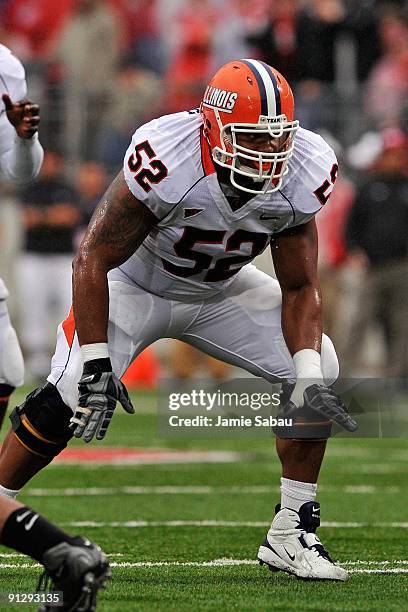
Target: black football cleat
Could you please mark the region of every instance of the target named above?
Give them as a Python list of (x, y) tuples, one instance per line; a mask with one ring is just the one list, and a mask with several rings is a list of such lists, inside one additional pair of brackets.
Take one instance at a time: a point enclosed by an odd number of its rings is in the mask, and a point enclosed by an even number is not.
[(82, 537), (78, 537), (74, 544), (63, 542), (50, 549), (44, 554), (43, 563), (45, 570), (40, 578), (37, 591), (42, 593), (53, 592), (62, 592), (63, 604), (58, 606), (46, 603), (40, 608), (39, 612), (57, 611), (62, 612), (93, 612), (96, 608), (96, 600), (99, 589), (104, 588), (107, 580), (111, 578), (111, 571), (106, 556), (99, 547)]

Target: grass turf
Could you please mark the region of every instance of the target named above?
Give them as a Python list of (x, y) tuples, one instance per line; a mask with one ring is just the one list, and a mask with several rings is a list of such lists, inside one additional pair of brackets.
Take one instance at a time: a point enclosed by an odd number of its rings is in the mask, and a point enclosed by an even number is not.
[[(21, 496), (21, 500), (35, 508), (70, 532), (79, 532), (98, 542), (111, 557), (114, 576), (107, 590), (100, 595), (98, 609), (102, 611), (161, 610), (339, 610), (405, 610), (408, 594), (406, 573), (353, 573), (345, 584), (304, 582), (281, 573), (273, 574), (255, 564), (227, 566), (179, 565), (174, 563), (201, 563), (223, 558), (252, 561), (256, 559), (257, 548), (264, 535), (278, 497), (279, 467), (271, 439), (156, 439), (155, 396), (139, 393), (134, 399), (142, 414), (131, 417), (118, 411), (103, 445), (187, 449), (242, 451), (241, 460), (232, 463), (117, 466), (81, 466), (53, 465), (34, 478)], [(407, 529), (402, 527), (380, 527), (379, 523), (407, 522), (408, 494), (406, 484), (407, 441), (400, 439), (370, 439), (331, 440), (320, 481), (321, 487), (322, 520), (331, 523), (365, 523), (362, 527), (339, 526), (321, 527), (320, 536), (334, 556), (353, 570), (406, 570)], [(41, 568), (32, 567), (32, 560), (21, 557), (0, 557), (0, 591), (33, 591)], [(253, 523), (245, 526), (207, 525), (150, 525), (169, 521), (218, 521)], [(66, 487), (99, 488), (99, 494), (63, 494)], [(205, 490), (159, 492), (151, 487), (209, 487)], [(129, 564), (164, 562), (171, 565), (125, 567)], [(72, 523), (92, 520), (95, 526), (75, 527)], [(124, 525), (125, 521), (145, 521), (145, 526)], [(129, 486), (142, 488), (132, 493), (121, 489)], [(13, 610), (17, 608), (0, 603), (0, 610)], [(266, 491), (257, 493), (256, 487), (264, 487)], [(1, 554), (10, 554), (9, 550), (2, 548)], [(72, 444), (81, 447), (81, 440)], [(27, 605), (26, 610), (36, 609)]]

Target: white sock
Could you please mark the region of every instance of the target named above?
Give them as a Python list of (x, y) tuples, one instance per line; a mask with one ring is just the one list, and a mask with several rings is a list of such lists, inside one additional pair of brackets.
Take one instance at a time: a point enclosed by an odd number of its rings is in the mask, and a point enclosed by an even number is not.
[(22, 489), (16, 490), (12, 490), (2, 486), (1, 484), (0, 487), (0, 495), (4, 496), (11, 499), (15, 499), (21, 490)]
[(315, 501), (316, 498), (317, 484), (297, 481), (281, 477), (281, 508), (289, 508), (298, 511), (305, 502)]

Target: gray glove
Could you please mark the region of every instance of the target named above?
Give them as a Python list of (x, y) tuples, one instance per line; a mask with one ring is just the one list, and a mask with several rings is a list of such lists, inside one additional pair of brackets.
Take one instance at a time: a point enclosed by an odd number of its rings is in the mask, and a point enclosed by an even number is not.
[(90, 442), (95, 436), (97, 440), (103, 439), (113, 415), (117, 401), (121, 404), (125, 411), (132, 415), (135, 411), (124, 384), (120, 381), (112, 370), (110, 358), (92, 360), (85, 363), (82, 376), (78, 383), (79, 393), (79, 402), (74, 414), (70, 421), (71, 427), (74, 431), (74, 436), (78, 438), (83, 437), (85, 442)]
[[(358, 424), (348, 412), (347, 408), (340, 397), (329, 387), (318, 384), (313, 384), (306, 388), (303, 395), (304, 401), (303, 407), (311, 409), (328, 419), (336, 423), (347, 431), (352, 432), (358, 430)], [(294, 388), (287, 385), (281, 397), (281, 408), (279, 416), (289, 417), (299, 411), (298, 407), (294, 402), (287, 398)]]

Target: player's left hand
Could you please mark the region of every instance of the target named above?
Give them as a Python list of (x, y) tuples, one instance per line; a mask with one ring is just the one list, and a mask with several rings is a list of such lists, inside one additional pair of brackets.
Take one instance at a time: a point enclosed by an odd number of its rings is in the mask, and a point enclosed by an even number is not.
[(90, 442), (95, 436), (98, 441), (104, 438), (118, 401), (127, 413), (132, 414), (136, 411), (132, 404), (125, 386), (117, 377), (113, 371), (109, 359), (96, 359), (85, 363), (82, 377), (78, 382), (79, 394), (78, 407), (70, 421), (71, 427), (74, 431), (74, 436), (78, 438), (83, 437), (85, 442)]
[(29, 139), (33, 137), (35, 133), (37, 133), (40, 120), (40, 113), (39, 106), (29, 100), (25, 100), (18, 102), (13, 102), (8, 94), (3, 94), (2, 99), (4, 103), (8, 120), (12, 124), (20, 138)]
[[(336, 423), (347, 431), (352, 432), (358, 430), (358, 424), (348, 412), (347, 408), (340, 397), (329, 387), (322, 384), (314, 383), (304, 389), (303, 394), (303, 401), (302, 405), (315, 411), (324, 417)], [(293, 394), (296, 390), (296, 386), (291, 397), (282, 407), (282, 412), (287, 418), (295, 413), (300, 407), (298, 403), (293, 401)]]

